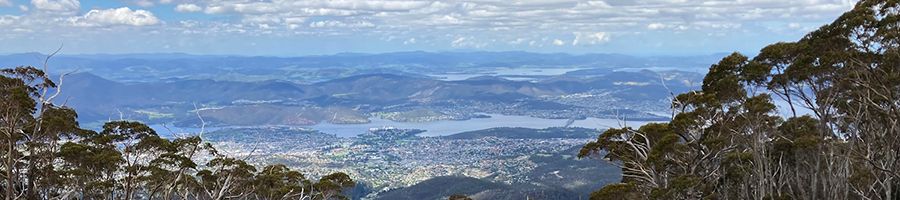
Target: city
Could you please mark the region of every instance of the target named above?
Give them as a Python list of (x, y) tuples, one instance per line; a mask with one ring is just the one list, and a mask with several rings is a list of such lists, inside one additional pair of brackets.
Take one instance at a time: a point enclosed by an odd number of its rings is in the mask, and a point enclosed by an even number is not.
[[(509, 184), (529, 184), (536, 178), (533, 171), (545, 163), (537, 163), (533, 160), (543, 157), (561, 156), (557, 159), (579, 160), (571, 149), (577, 149), (598, 135), (601, 130), (574, 128), (569, 129), (575, 134), (559, 134), (564, 128), (544, 131), (537, 129), (525, 130), (541, 134), (538, 138), (522, 139), (515, 136), (528, 134), (510, 134), (506, 136), (481, 136), (471, 133), (463, 133), (464, 137), (421, 137), (416, 135), (423, 131), (391, 128), (373, 128), (368, 132), (352, 138), (339, 137), (308, 129), (282, 127), (284, 128), (248, 128), (219, 130), (205, 135), (219, 150), (255, 163), (283, 163), (313, 176), (319, 176), (335, 172), (346, 172), (371, 188), (371, 196), (376, 196), (380, 192), (409, 186), (431, 178), (443, 176), (463, 176), (488, 179), (494, 181)], [(595, 162), (585, 161), (586, 166), (595, 165)]]

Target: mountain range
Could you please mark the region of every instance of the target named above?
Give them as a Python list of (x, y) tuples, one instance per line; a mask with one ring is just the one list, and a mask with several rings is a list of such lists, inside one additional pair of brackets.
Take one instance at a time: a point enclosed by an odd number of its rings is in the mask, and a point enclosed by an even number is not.
[[(124, 112), (132, 117), (152, 118), (151, 113), (178, 118), (192, 115), (188, 111), (200, 108), (214, 108), (237, 109), (247, 106), (261, 104), (280, 107), (293, 107), (311, 110), (325, 110), (331, 108), (369, 112), (375, 112), (391, 106), (414, 107), (429, 106), (436, 107), (454, 107), (456, 102), (478, 102), (512, 106), (518, 109), (534, 110), (573, 109), (585, 106), (560, 103), (552, 99), (574, 94), (604, 91), (606, 95), (620, 99), (624, 106), (638, 102), (656, 102), (668, 98), (668, 94), (686, 91), (693, 87), (691, 82), (699, 82), (699, 75), (681, 72), (656, 72), (645, 70), (634, 72), (617, 71), (589, 76), (575, 76), (561, 75), (538, 81), (516, 81), (493, 77), (477, 77), (459, 81), (447, 81), (430, 78), (392, 74), (368, 74), (335, 79), (311, 84), (302, 84), (279, 80), (258, 81), (254, 82), (210, 80), (178, 80), (122, 83), (106, 79), (90, 73), (73, 74), (65, 78), (62, 88), (65, 103), (79, 110), (82, 120), (101, 120), (113, 118)], [(637, 110), (642, 109), (621, 107), (608, 109)], [(320, 113), (308, 115), (326, 116)], [(322, 119), (308, 119), (314, 121)]]

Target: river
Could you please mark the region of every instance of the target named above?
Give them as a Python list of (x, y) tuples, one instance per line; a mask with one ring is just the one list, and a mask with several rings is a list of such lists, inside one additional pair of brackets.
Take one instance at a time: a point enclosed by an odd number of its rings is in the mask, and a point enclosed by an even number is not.
[[(460, 120), (456, 121), (448, 120), (429, 122), (397, 122), (389, 120), (377, 118), (372, 118), (370, 123), (364, 124), (334, 124), (325, 122), (310, 126), (300, 126), (300, 127), (313, 129), (343, 137), (353, 137), (366, 132), (371, 128), (393, 127), (407, 129), (419, 129), (427, 131), (420, 135), (423, 136), (442, 136), (458, 133), (500, 127), (513, 127), (534, 128), (539, 129), (553, 127), (561, 127), (567, 125), (568, 119), (547, 119), (525, 116), (517, 116), (493, 114), (488, 114), (491, 118), (477, 118), (466, 120)], [(612, 119), (588, 118), (583, 120), (575, 120), (569, 127), (577, 127), (597, 129), (619, 128), (623, 126), (622, 121)], [(191, 135), (188, 133), (198, 133), (201, 129), (195, 128), (171, 127), (170, 125), (168, 129), (158, 124), (151, 127), (164, 136), (168, 136)], [(638, 127), (652, 121), (628, 121), (627, 126)], [(231, 127), (207, 127), (205, 131), (209, 132), (225, 128), (233, 128)]]

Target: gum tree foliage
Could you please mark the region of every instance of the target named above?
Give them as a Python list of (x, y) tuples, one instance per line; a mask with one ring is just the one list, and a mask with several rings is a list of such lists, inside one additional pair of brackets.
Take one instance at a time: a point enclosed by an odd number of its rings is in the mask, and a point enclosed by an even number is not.
[[(672, 107), (677, 113), (669, 123), (648, 124), (636, 129), (628, 127), (607, 130), (594, 141), (585, 145), (580, 153), (581, 157), (599, 156), (623, 168), (622, 182), (605, 186), (592, 194), (592, 199), (894, 199), (900, 198), (900, 87), (900, 0), (861, 0), (854, 8), (831, 23), (811, 32), (799, 41), (778, 43), (767, 46), (753, 59), (736, 53), (711, 66), (700, 90), (674, 96)], [(786, 117), (778, 113), (774, 100), (787, 101), (789, 112)], [(806, 109), (810, 114), (799, 114)]]
[(345, 173), (328, 174), (317, 181), (309, 180), (302, 174), (283, 165), (269, 165), (260, 170), (245, 161), (218, 153), (211, 144), (203, 142), (200, 136), (169, 139), (160, 137), (156, 131), (141, 123), (130, 121), (113, 121), (105, 123), (99, 132), (80, 128), (77, 120), (77, 113), (71, 108), (54, 104), (53, 100), (61, 89), (40, 69), (28, 66), (0, 70), (0, 149), (0, 196), (5, 199), (274, 199), (347, 199), (343, 191), (354, 186), (355, 182)]
[(449, 195), (448, 200), (472, 200), (472, 199), (465, 195), (461, 194), (454, 194), (450, 196)]

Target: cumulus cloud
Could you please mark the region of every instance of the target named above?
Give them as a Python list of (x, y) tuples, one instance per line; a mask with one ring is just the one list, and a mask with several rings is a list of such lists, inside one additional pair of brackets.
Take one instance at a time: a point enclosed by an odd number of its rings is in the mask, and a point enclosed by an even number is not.
[(289, 30), (297, 29), (299, 22), (288, 23), (287, 18), (318, 19), (305, 24), (312, 28), (347, 28), (376, 27), (384, 34), (404, 34), (397, 37), (413, 37), (417, 34), (435, 34), (425, 38), (459, 39), (458, 35), (468, 35), (493, 32), (498, 34), (483, 39), (509, 44), (524, 44), (528, 42), (519, 38), (537, 38), (543, 35), (557, 35), (567, 32), (575, 32), (575, 39), (564, 44), (581, 45), (595, 45), (609, 42), (611, 34), (624, 34), (647, 30), (662, 30), (720, 32), (741, 29), (744, 25), (786, 20), (815, 21), (830, 19), (833, 15), (849, 9), (853, 4), (852, 0), (818, 0), (796, 1), (756, 0), (722, 1), (692, 0), (653, 0), (619, 1), (600, 0), (580, 1), (563, 0), (557, 1), (495, 1), (491, 0), (455, 1), (374, 0), (360, 1), (353, 0), (259, 1), (232, 0), (201, 0), (175, 7), (178, 12), (203, 12), (209, 14), (233, 14), (239, 16), (243, 23), (253, 26), (263, 23), (269, 25), (279, 25)]
[(203, 10), (204, 9), (195, 4), (180, 4), (175, 7), (175, 9), (176, 11), (181, 12), (198, 12)]
[(647, 24), (647, 28), (651, 30), (654, 30), (663, 29), (667, 27), (667, 25), (660, 23), (652, 23), (648, 25)]
[[(23, 5), (10, 0), (0, 0), (0, 5), (24, 6), (18, 20), (10, 22), (18, 27), (37, 27), (104, 26), (122, 25), (139, 26), (162, 24), (158, 30), (185, 33), (256, 36), (265, 34), (278, 36), (348, 34), (380, 39), (397, 44), (416, 44), (460, 48), (476, 48), (490, 46), (524, 48), (551, 46), (570, 46), (603, 45), (613, 47), (622, 46), (619, 42), (650, 34), (681, 34), (686, 37), (697, 36), (707, 40), (706, 35), (733, 36), (739, 34), (766, 35), (777, 29), (786, 32), (797, 32), (829, 22), (842, 12), (849, 10), (857, 0), (808, 0), (796, 1), (774, 0), (635, 0), (631, 1), (611, 0), (536, 0), (514, 1), (482, 0), (460, 1), (412, 0), (307, 0), (299, 1), (277, 0), (118, 0), (120, 6), (104, 7), (94, 4), (82, 11), (78, 0), (29, 0), (32, 5)], [(157, 6), (170, 3), (174, 12), (160, 17), (174, 17), (168, 25), (147, 10), (133, 10), (123, 6)], [(189, 19), (192, 23), (189, 28), (176, 22)], [(211, 16), (194, 18), (202, 14)]]
[(487, 42), (477, 40), (476, 38), (463, 36), (457, 36), (456, 38), (451, 41), (450, 45), (454, 48), (483, 48), (489, 45), (488, 44)]
[[(674, 22), (670, 24), (658, 23), (651, 23), (646, 26), (647, 29), (652, 30), (670, 30), (683, 31), (688, 29), (690, 28), (686, 25), (680, 23), (682, 22)], [(698, 28), (704, 27), (705, 26), (695, 24), (694, 26), (693, 24), (693, 28), (697, 29)]]
[(21, 18), (17, 16), (5, 15), (0, 15), (0, 26), (5, 26), (10, 25), (19, 20)]
[(13, 5), (11, 1), (9, 0), (0, 0), (0, 6), (11, 6)]
[(307, 1), (278, 1), (232, 2), (212, 1), (208, 3), (212, 7), (221, 7), (223, 11), (250, 14), (281, 12), (287, 12), (312, 8), (317, 9), (365, 11), (407, 11), (423, 7), (431, 3), (424, 1), (385, 0), (368, 0), (364, 1), (352, 0), (309, 0)]
[(209, 6), (204, 9), (204, 13), (209, 14), (216, 14), (225, 13), (227, 10), (228, 9), (224, 6)]
[(513, 45), (517, 45), (521, 44), (527, 40), (524, 38), (515, 38), (517, 39), (508, 42), (508, 43)]
[(160, 23), (160, 20), (150, 12), (145, 10), (133, 10), (127, 7), (120, 7), (122, 8), (99, 10), (92, 10), (83, 15), (69, 18), (68, 21), (75, 26), (103, 26), (120, 25), (141, 26), (154, 25)]
[(565, 45), (565, 42), (559, 39), (554, 39), (552, 43), (552, 44), (557, 46), (561, 46)]
[(309, 24), (309, 27), (316, 28), (330, 27), (345, 28), (363, 28), (372, 27), (376, 26), (373, 23), (366, 21), (344, 22), (340, 21), (328, 20), (324, 20), (326, 21), (319, 21), (313, 22)]
[(604, 32), (574, 32), (575, 37), (572, 43), (573, 46), (587, 44), (593, 45), (605, 43), (610, 41), (610, 37), (608, 33)]
[(64, 12), (77, 12), (80, 8), (80, 2), (77, 0), (31, 0), (32, 5), (37, 9), (45, 11)]

